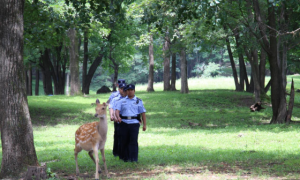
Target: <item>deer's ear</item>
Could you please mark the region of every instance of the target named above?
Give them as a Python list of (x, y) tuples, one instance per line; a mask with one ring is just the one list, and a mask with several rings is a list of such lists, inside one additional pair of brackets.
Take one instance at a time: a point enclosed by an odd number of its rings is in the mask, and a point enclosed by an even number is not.
[(100, 102), (98, 98), (96, 101), (96, 104), (100, 104)]
[(103, 105), (106, 106), (107, 106), (107, 103), (104, 102)]

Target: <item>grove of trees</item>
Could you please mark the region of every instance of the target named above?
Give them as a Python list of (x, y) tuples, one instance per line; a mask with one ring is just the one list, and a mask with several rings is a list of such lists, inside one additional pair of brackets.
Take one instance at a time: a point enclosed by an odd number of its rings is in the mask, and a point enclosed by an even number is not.
[[(188, 77), (203, 77), (223, 75), (232, 76), (236, 91), (246, 91), (255, 94), (255, 102), (262, 101), (271, 87), (271, 98), (273, 114), (271, 123), (284, 123), (288, 121), (288, 114), (286, 92), (287, 74), (299, 72), (300, 64), (299, 56), (300, 6), (298, 0), (192, 0), (87, 0), (83, 1), (73, 0), (57, 0), (51, 1), (27, 0), (23, 1), (3, 0), (0, 9), (0, 37), (1, 101), (1, 131), (3, 155), (0, 177), (4, 178), (13, 175), (27, 165), (36, 165), (37, 161), (33, 141), (32, 130), (26, 96), (34, 93), (39, 96), (39, 79), (43, 84), (43, 94), (48, 95), (57, 94), (65, 94), (67, 78), (70, 74), (70, 95), (90, 94), (90, 88), (98, 88), (103, 85), (111, 86), (115, 90), (115, 83), (118, 78), (124, 78), (131, 83), (148, 83), (147, 92), (155, 91), (152, 83), (163, 81), (163, 91), (176, 91), (176, 79), (181, 79), (180, 93), (189, 93), (188, 82)], [(6, 160), (11, 157), (16, 158), (16, 163), (8, 164)], [(265, 76), (270, 74), (271, 78), (269, 82), (265, 82)]]

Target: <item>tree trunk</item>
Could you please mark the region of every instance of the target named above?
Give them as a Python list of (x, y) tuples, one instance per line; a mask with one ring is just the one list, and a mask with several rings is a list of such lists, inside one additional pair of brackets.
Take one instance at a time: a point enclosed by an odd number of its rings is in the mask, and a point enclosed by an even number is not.
[[(273, 115), (270, 123), (284, 123), (286, 119), (287, 114), (286, 103), (286, 97), (285, 93), (286, 87), (283, 86), (285, 77), (283, 77), (282, 71), (286, 71), (282, 67), (278, 60), (277, 47), (277, 39), (276, 22), (277, 22), (275, 14), (275, 9), (272, 3), (268, 3), (268, 17), (269, 35), (268, 37), (264, 30), (266, 26), (262, 20), (259, 3), (258, 0), (253, 0), (253, 7), (258, 26), (260, 31), (262, 44), (264, 49), (267, 53), (270, 66), (271, 76), (271, 98)], [(266, 38), (269, 37), (269, 40)]]
[[(88, 55), (88, 29), (85, 29), (84, 34), (84, 57), (82, 69), (82, 87), (84, 87), (85, 83), (85, 81), (87, 73), (87, 69)], [(82, 93), (86, 93), (83, 91), (86, 89), (82, 88)]]
[(240, 74), (239, 72), (240, 76), (240, 89), (238, 90), (243, 91), (244, 91), (245, 87), (245, 84), (243, 83), (246, 83), (246, 86), (249, 86), (249, 80), (248, 82), (247, 72), (244, 59), (243, 53), (241, 52), (241, 48), (242, 48), (239, 39), (240, 41), (239, 32), (235, 30), (232, 32), (234, 32), (236, 41), (236, 46), (238, 50), (239, 64)]
[(52, 55), (53, 59), (53, 65), (51, 61), (48, 62), (50, 69), (53, 81), (54, 81), (55, 94), (64, 94), (65, 79), (66, 61), (61, 55), (63, 47), (63, 44), (60, 45), (62, 46), (59, 46), (55, 47), (56, 53), (55, 52), (56, 56), (54, 54)]
[(70, 28), (69, 31), (70, 45), (69, 49), (70, 61), (70, 77), (71, 75), (70, 82), (70, 95), (77, 95), (81, 94), (80, 86), (79, 71), (79, 61), (78, 42), (77, 33), (75, 29), (76, 28)]
[(26, 92), (27, 96), (32, 96), (32, 69), (30, 65), (29, 68), (25, 71), (26, 85)]
[(251, 71), (250, 82), (248, 87), (246, 87), (246, 92), (253, 93), (254, 91), (254, 84), (252, 72)]
[[(271, 73), (271, 96), (273, 115), (271, 122), (272, 123), (284, 123), (286, 118), (287, 113), (286, 104), (285, 87), (283, 87), (282, 80), (282, 73), (280, 68), (280, 64), (278, 64), (277, 55), (277, 42), (276, 33), (277, 32), (272, 29), (270, 29), (270, 53), (268, 54), (269, 58), (270, 67)], [(276, 28), (275, 8), (272, 6), (268, 8), (269, 16), (269, 26), (275, 28)]]
[(264, 88), (265, 86), (265, 74), (266, 58), (266, 53), (264, 49), (262, 48), (261, 47), (260, 54), (261, 52), (260, 56), (259, 71), (259, 76), (261, 91), (261, 96), (264, 97), (265, 97), (266, 93)]
[(236, 69), (235, 64), (232, 53), (229, 40), (227, 36), (226, 39), (226, 43), (229, 56), (232, 69), (234, 80), (236, 89), (234, 90), (239, 91), (240, 91), (240, 85), (238, 81), (237, 73)]
[(43, 75), (43, 82), (44, 94), (47, 95), (53, 95), (53, 92), (52, 81), (50, 69), (47, 63), (49, 60), (50, 62), (49, 51), (48, 49), (45, 49), (44, 53), (41, 54), (40, 60), (40, 64), (39, 64), (41, 68)]
[(154, 61), (153, 46), (153, 36), (151, 33), (150, 37), (149, 52), (149, 70), (148, 81), (147, 92), (153, 92), (154, 90), (153, 86), (154, 80)]
[(116, 87), (118, 79), (119, 65), (118, 64), (114, 64), (114, 70), (113, 85), (113, 91), (116, 91), (117, 90)]
[(38, 96), (39, 94), (39, 70), (37, 67), (35, 70), (36, 73), (35, 78), (36, 78), (35, 81), (35, 95)]
[(173, 53), (172, 56), (172, 67), (171, 71), (172, 69), (171, 74), (171, 91), (176, 91), (176, 53)]
[(271, 86), (271, 78), (264, 89), (264, 91), (266, 94)]
[[(84, 87), (82, 87), (83, 89), (84, 94), (89, 94), (89, 90), (90, 84), (92, 80), (94, 74), (97, 69), (101, 63), (103, 58), (103, 54), (100, 54), (99, 52), (99, 54), (95, 59), (90, 67), (87, 75), (86, 75)], [(101, 52), (103, 52), (103, 48), (104, 50), (103, 46), (100, 51)]]
[(293, 111), (294, 99), (295, 94), (294, 87), (294, 82), (292, 78), (291, 90), (290, 94), (290, 98), (289, 103), (287, 114), (286, 122), (289, 123), (291, 122), (292, 112)]
[(262, 101), (260, 96), (261, 90), (259, 78), (259, 72), (258, 61), (258, 57), (257, 50), (254, 50), (254, 49), (250, 51), (252, 52), (248, 52), (245, 50), (246, 53), (249, 61), (251, 65), (252, 77), (251, 79), (253, 80), (254, 88), (255, 99), (255, 103)]
[(163, 76), (164, 86), (164, 91), (169, 91), (171, 86), (170, 85), (170, 55), (169, 48), (170, 50), (169, 36), (168, 38), (166, 35), (163, 49), (164, 63), (164, 72)]
[(66, 95), (70, 95), (69, 90), (70, 82), (69, 84), (70, 76), (69, 78), (69, 73), (67, 73), (66, 78)]
[(28, 165), (38, 165), (38, 162), (34, 145), (32, 126), (28, 106), (28, 101), (27, 101), (23, 59), (23, 19), (24, 1), (3, 0), (0, 9), (1, 14), (0, 17), (0, 44), (0, 81), (1, 87), (0, 100), (0, 110), (2, 157), (0, 177), (2, 179), (15, 177), (16, 180)]
[(181, 93), (187, 93), (189, 92), (188, 85), (187, 70), (187, 66), (186, 53), (184, 48), (182, 48), (181, 51), (180, 55), (181, 63)]

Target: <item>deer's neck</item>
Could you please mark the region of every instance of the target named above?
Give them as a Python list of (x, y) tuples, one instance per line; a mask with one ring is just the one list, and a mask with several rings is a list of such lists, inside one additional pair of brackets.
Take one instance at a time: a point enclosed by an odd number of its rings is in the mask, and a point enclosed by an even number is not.
[(107, 120), (106, 116), (104, 117), (100, 117), (99, 120), (98, 131), (99, 133), (102, 137), (106, 137), (107, 133), (108, 126), (107, 125)]

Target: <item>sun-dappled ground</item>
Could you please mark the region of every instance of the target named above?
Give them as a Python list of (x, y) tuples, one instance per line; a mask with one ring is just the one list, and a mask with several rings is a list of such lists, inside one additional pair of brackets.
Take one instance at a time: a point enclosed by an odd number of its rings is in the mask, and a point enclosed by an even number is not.
[[(269, 125), (272, 113), (271, 103), (267, 98), (263, 103), (265, 109), (259, 112), (250, 112), (249, 106), (254, 103), (253, 94), (242, 92), (235, 92), (233, 78), (222, 78), (194, 79), (189, 80), (190, 94), (182, 94), (178, 91), (172, 92), (162, 92), (162, 83), (155, 84), (155, 92), (149, 93), (145, 91), (147, 85), (137, 85), (136, 95), (143, 100), (147, 113), (147, 131), (140, 130), (139, 139), (139, 163), (125, 163), (112, 155), (113, 135), (113, 123), (109, 122), (108, 138), (105, 151), (108, 169), (112, 179), (300, 179), (300, 124), (294, 123), (287, 125)], [(97, 118), (93, 117), (95, 100), (99, 98), (102, 103), (108, 99), (109, 94), (97, 95), (93, 91), (88, 96), (36, 96), (28, 97), (31, 118), (33, 125), (35, 146), (40, 163), (46, 162), (50, 175), (56, 174), (62, 179), (94, 179), (95, 166), (86, 152), (81, 152), (78, 157), (80, 172), (80, 177), (75, 177), (74, 142), (74, 133), (79, 126), (88, 122), (97, 121)], [(294, 110), (292, 120), (300, 121), (300, 94), (296, 93)], [(293, 76), (295, 83), (295, 89), (300, 88), (300, 76)], [(100, 157), (100, 165), (103, 170), (103, 164)], [(178, 81), (177, 90), (181, 89)], [(287, 79), (290, 83), (291, 76)]]

